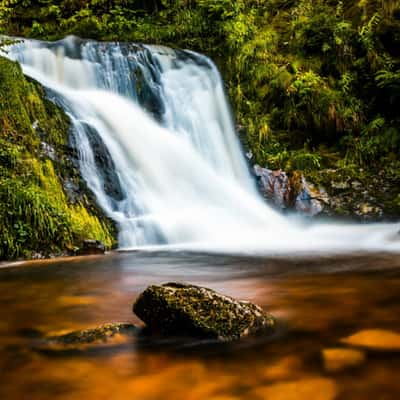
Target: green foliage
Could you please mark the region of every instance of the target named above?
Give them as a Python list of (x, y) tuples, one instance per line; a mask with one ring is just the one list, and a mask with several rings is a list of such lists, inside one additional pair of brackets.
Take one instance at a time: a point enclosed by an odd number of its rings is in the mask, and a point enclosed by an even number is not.
[(65, 248), (72, 240), (68, 222), (67, 214), (39, 187), (33, 184), (28, 185), (15, 178), (13, 179), (2, 179), (0, 182), (0, 203), (3, 205), (0, 213), (1, 218), (0, 251), (0, 259), (13, 258), (23, 255), (29, 251), (45, 249), (48, 251), (52, 251), (58, 248)]
[[(81, 202), (71, 203), (67, 198), (63, 190), (61, 176), (74, 174), (64, 155), (68, 135), (69, 123), (68, 119), (54, 104), (47, 100), (42, 87), (34, 81), (28, 81), (17, 64), (0, 57), (0, 259), (16, 258), (21, 256), (29, 257), (32, 252), (41, 251), (46, 253), (62, 251), (80, 244), (83, 239), (91, 238), (101, 240), (109, 247), (113, 246), (112, 228), (106, 220), (102, 221), (93, 211), (89, 211)], [(41, 147), (42, 140), (57, 150), (59, 160), (55, 162), (47, 158)]]

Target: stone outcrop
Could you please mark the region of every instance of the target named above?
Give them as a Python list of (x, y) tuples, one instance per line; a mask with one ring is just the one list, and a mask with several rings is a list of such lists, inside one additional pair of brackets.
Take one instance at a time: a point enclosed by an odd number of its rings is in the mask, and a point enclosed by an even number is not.
[(133, 311), (146, 323), (147, 329), (150, 333), (175, 336), (188, 336), (213, 339), (226, 342), (240, 339), (246, 336), (271, 332), (275, 324), (273, 318), (267, 314), (258, 306), (249, 302), (238, 301), (230, 297), (219, 294), (210, 289), (192, 285), (179, 283), (168, 283), (160, 286), (154, 285), (147, 288), (138, 298), (133, 306)]
[(289, 176), (287, 173), (281, 170), (272, 170), (255, 165), (253, 170), (258, 181), (260, 190), (269, 203), (282, 210), (293, 210), (309, 216), (315, 216), (323, 211), (326, 195), (323, 191), (318, 190), (307, 182), (304, 176), (300, 172), (295, 172)]

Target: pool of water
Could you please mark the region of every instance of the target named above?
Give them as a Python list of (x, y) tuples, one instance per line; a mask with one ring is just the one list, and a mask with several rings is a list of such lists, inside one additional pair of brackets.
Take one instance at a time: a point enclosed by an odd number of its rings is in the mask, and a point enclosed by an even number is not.
[[(398, 255), (382, 254), (300, 258), (261, 258), (182, 253), (143, 253), (137, 252), (45, 262), (35, 262), (0, 269), (0, 399), (15, 400), (80, 399), (91, 400), (204, 399), (219, 400), (238, 399), (311, 400), (400, 399), (400, 259)], [(129, 321), (141, 324), (131, 311), (134, 300), (148, 284), (180, 281), (207, 286), (229, 296), (256, 302), (278, 319), (278, 327), (274, 335), (249, 339), (228, 345), (177, 339), (148, 339), (144, 341), (133, 338), (117, 343), (67, 351), (45, 351), (36, 345), (42, 335), (92, 327), (107, 322)]]

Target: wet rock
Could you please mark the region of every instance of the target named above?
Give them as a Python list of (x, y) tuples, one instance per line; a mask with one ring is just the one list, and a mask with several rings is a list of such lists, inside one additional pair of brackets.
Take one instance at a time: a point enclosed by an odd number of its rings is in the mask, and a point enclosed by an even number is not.
[(210, 289), (192, 285), (179, 283), (169, 283), (159, 286), (154, 285), (147, 288), (138, 298), (133, 306), (133, 310), (146, 324), (150, 332), (164, 335), (189, 336), (214, 339), (221, 341), (233, 341), (251, 335), (271, 332), (275, 324), (273, 318), (265, 313), (260, 307), (249, 302), (238, 301), (230, 297), (219, 294)]
[(105, 252), (105, 246), (103, 242), (98, 240), (85, 240), (83, 243), (82, 247), (78, 252), (79, 255), (97, 255), (104, 254)]
[(45, 142), (42, 141), (41, 143), (41, 147), (43, 155), (49, 158), (53, 161), (57, 161), (57, 155), (55, 149), (51, 146)]
[(324, 207), (324, 202), (325, 194), (320, 192), (316, 187), (309, 185), (304, 176), (300, 173), (295, 173), (289, 177), (284, 171), (280, 170), (275, 171), (255, 165), (254, 172), (258, 180), (260, 189), (266, 199), (276, 207), (280, 209), (292, 209), (309, 216), (313, 216), (321, 213)]
[(69, 346), (73, 345), (92, 344), (98, 344), (105, 343), (116, 337), (116, 335), (132, 335), (137, 333), (140, 329), (129, 323), (108, 323), (94, 328), (70, 332), (65, 334), (50, 336), (46, 337), (46, 344), (51, 345), (65, 345)]
[[(138, 100), (142, 107), (146, 109), (157, 121), (162, 121), (162, 117), (165, 112), (165, 108), (163, 103), (160, 97), (159, 89), (155, 82), (150, 81), (144, 77), (143, 72), (139, 67), (134, 70)], [(154, 75), (153, 78), (157, 80), (157, 76)], [(147, 60), (151, 62), (151, 57)]]
[(258, 179), (260, 188), (265, 197), (277, 207), (282, 209), (287, 208), (292, 201), (292, 193), (293, 191), (289, 184), (289, 180), (287, 174), (283, 171), (279, 170), (275, 171), (256, 165), (255, 164), (254, 169), (255, 174)]
[(303, 175), (301, 175), (301, 181), (300, 190), (296, 197), (295, 204), (295, 210), (309, 216), (314, 216), (322, 212), (324, 208), (324, 203), (326, 203), (326, 192), (313, 186), (308, 183)]
[(29, 257), (33, 260), (41, 260), (46, 258), (46, 257), (43, 253), (37, 252), (32, 252), (31, 257)]
[(355, 367), (360, 365), (364, 363), (366, 358), (364, 352), (355, 349), (335, 348), (331, 349), (324, 349), (322, 352), (323, 361), (325, 370), (329, 372), (336, 372), (341, 371), (345, 369)]
[(78, 183), (69, 178), (64, 178), (66, 179), (62, 179), (63, 187), (69, 201), (74, 204), (81, 200), (82, 193), (81, 195), (80, 191), (80, 187)]
[(94, 154), (94, 160), (102, 178), (104, 187), (104, 190), (108, 196), (112, 197), (115, 201), (120, 201), (125, 198), (125, 194), (122, 188), (120, 180), (116, 170), (115, 164), (106, 145), (100, 136), (94, 128), (86, 123), (85, 128), (87, 136)]
[(379, 207), (373, 205), (369, 203), (360, 203), (362, 204), (358, 204), (355, 213), (360, 216), (365, 218), (366, 217), (370, 215), (379, 216), (383, 215), (383, 210)]
[(352, 346), (365, 348), (373, 350), (392, 351), (400, 351), (400, 333), (392, 331), (379, 329), (373, 329), (369, 330), (364, 330), (356, 333), (348, 337), (342, 339), (341, 342)]
[(334, 189), (339, 190), (339, 191), (346, 190), (350, 189), (350, 184), (347, 182), (343, 182), (339, 181), (339, 182), (332, 181), (331, 183), (331, 187)]

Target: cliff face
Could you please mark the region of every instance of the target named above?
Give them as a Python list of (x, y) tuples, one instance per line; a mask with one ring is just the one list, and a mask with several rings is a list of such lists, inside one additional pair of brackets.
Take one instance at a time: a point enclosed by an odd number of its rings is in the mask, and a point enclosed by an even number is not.
[(74, 151), (69, 145), (69, 135), (70, 123), (63, 111), (47, 99), (45, 91), (37, 82), (27, 79), (23, 74), (19, 65), (0, 56), (0, 259), (10, 259), (20, 257), (32, 258), (39, 254), (46, 255), (64, 253), (70, 251), (79, 246), (84, 239), (101, 239), (109, 249), (115, 244), (115, 226), (101, 212), (84, 183), (74, 161)]

